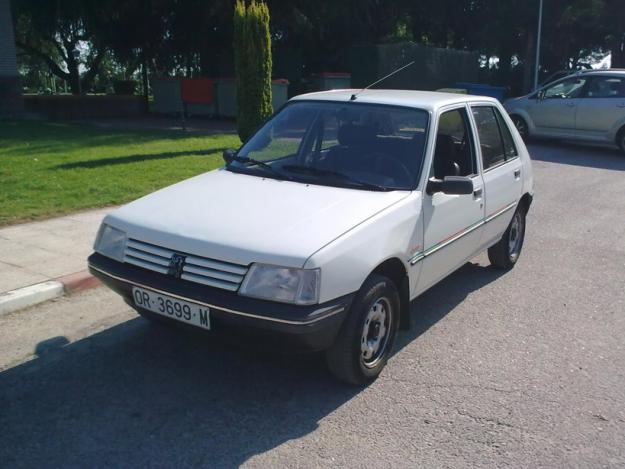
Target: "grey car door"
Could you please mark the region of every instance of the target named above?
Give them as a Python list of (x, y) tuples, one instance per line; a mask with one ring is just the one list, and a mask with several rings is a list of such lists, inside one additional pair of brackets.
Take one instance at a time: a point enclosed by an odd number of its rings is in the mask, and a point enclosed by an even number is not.
[(554, 135), (574, 135), (576, 127), (576, 114), (579, 97), (583, 91), (587, 81), (585, 77), (580, 76), (564, 79), (544, 89), (540, 94), (538, 99), (534, 100), (528, 111), (536, 127), (536, 133), (547, 136)]
[(587, 90), (579, 100), (576, 122), (578, 137), (596, 140), (612, 141), (614, 136), (610, 133), (618, 122), (622, 122), (625, 117), (625, 76), (606, 75), (604, 76), (593, 76), (590, 80)]

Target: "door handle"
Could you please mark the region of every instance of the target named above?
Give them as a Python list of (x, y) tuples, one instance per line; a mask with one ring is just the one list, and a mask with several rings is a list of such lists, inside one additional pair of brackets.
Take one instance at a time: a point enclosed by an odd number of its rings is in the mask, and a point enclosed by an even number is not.
[(625, 103), (620, 103), (622, 104), (618, 104), (617, 107), (620, 108), (625, 108)]
[(521, 169), (517, 169), (514, 171), (514, 175), (515, 179), (519, 179), (521, 175)]
[(568, 107), (575, 107), (575, 103), (566, 103), (565, 105)]
[(483, 191), (482, 187), (477, 189), (476, 188), (473, 192), (474, 199), (478, 199), (481, 198)]

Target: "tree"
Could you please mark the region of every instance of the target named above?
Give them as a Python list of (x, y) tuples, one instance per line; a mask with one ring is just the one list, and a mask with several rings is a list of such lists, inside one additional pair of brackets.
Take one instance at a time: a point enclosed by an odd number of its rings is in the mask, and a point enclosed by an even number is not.
[(272, 65), (271, 42), (269, 24), (269, 10), (265, 3), (253, 0), (247, 5), (244, 0), (237, 0), (234, 12), (234, 45), (238, 107), (238, 132), (242, 141), (246, 141), (260, 124), (272, 114), (272, 100), (271, 81)]
[[(33, 0), (15, 0), (14, 5), (14, 13), (16, 28), (16, 44), (22, 53), (38, 58), (45, 63), (53, 74), (68, 82), (73, 93), (78, 94), (81, 89), (88, 89), (99, 71), (106, 49), (100, 42), (95, 34), (91, 20), (101, 13), (103, 1), (93, 0), (88, 1), (74, 0), (51, 0), (44, 2)], [(84, 70), (81, 77), (81, 64)]]
[(606, 36), (607, 48), (611, 51), (612, 59), (611, 67), (615, 68), (625, 68), (625, 8), (623, 8), (622, 0), (607, 0), (603, 14), (602, 23), (607, 25), (608, 30)]

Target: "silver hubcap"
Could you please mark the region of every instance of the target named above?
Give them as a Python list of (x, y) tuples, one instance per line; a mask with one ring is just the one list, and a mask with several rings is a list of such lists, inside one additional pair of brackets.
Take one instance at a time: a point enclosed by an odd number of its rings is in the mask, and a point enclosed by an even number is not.
[(375, 367), (383, 356), (387, 346), (392, 319), (390, 303), (386, 298), (379, 298), (371, 307), (365, 319), (361, 339), (361, 344), (362, 360), (364, 365), (369, 368)]
[(508, 242), (509, 246), (509, 254), (511, 259), (514, 260), (518, 257), (522, 241), (523, 235), (522, 225), (522, 221), (520, 213), (516, 213), (511, 223)]

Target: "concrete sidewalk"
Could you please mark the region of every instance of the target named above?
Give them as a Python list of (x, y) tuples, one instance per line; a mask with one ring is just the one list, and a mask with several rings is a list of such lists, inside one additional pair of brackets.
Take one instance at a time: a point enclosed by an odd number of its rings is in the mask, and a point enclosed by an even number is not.
[(0, 228), (0, 295), (6, 292), (64, 277), (87, 270), (86, 258), (92, 251), (92, 247), (98, 227), (105, 214), (113, 209), (106, 208), (82, 212), (51, 219)]

